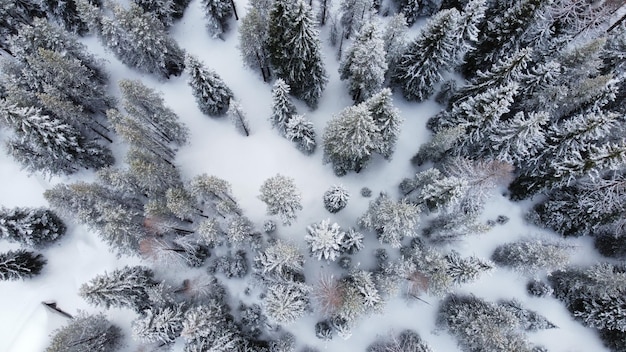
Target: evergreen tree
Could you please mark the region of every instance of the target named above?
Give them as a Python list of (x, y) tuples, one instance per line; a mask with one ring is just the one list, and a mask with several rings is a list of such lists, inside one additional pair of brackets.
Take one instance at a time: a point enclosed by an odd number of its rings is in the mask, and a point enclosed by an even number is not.
[(46, 12), (48, 17), (53, 18), (63, 26), (68, 31), (82, 35), (88, 32), (88, 26), (80, 17), (80, 15), (77, 9), (76, 2), (73, 0), (57, 1), (59, 0), (41, 0), (41, 6)]
[(284, 80), (279, 78), (274, 83), (272, 91), (272, 113), (270, 117), (270, 121), (273, 128), (277, 128), (281, 135), (285, 135), (287, 123), (296, 113), (296, 108), (289, 96), (290, 88)]
[(123, 337), (121, 329), (107, 320), (103, 314), (93, 315), (89, 315), (82, 313), (76, 317), (67, 325), (55, 331), (49, 346), (46, 348), (45, 352), (109, 352), (116, 351), (122, 347), (122, 341)]
[(421, 209), (417, 206), (403, 201), (399, 202), (393, 202), (386, 194), (381, 193), (377, 199), (371, 202), (367, 211), (358, 220), (359, 225), (365, 228), (373, 230), (376, 232), (381, 243), (388, 243), (394, 248), (399, 248), (404, 237), (414, 237), (416, 234), (415, 229), (419, 221), (419, 216)]
[(373, 152), (380, 149), (380, 139), (379, 134), (380, 130), (374, 121), (371, 113), (365, 104), (361, 104), (356, 106), (351, 106), (343, 110), (339, 115), (329, 122), (324, 132), (323, 140), (324, 146), (324, 158), (326, 162), (331, 162), (336, 175), (340, 176), (344, 175), (349, 171), (359, 172), (367, 166)]
[(27, 250), (19, 249), (20, 250), (10, 251), (4, 253), (0, 253), (0, 280), (6, 281), (9, 280), (16, 280), (30, 278), (39, 275), (43, 267), (47, 262), (43, 256)]
[(404, 330), (397, 335), (380, 341), (376, 341), (367, 348), (367, 352), (393, 352), (397, 351), (414, 352), (432, 352), (432, 350), (420, 337), (414, 330)]
[(533, 239), (528, 238), (501, 245), (497, 247), (492, 256), (492, 260), (499, 265), (509, 267), (524, 273), (533, 273), (543, 269), (549, 272), (563, 268), (568, 263), (570, 251), (572, 247), (560, 242), (542, 240), (541, 238)]
[(138, 312), (148, 309), (150, 304), (147, 289), (157, 284), (153, 277), (153, 271), (147, 267), (137, 266), (130, 267), (126, 266), (121, 269), (117, 269), (110, 273), (97, 276), (93, 279), (81, 286), (79, 294), (91, 304), (108, 308), (114, 307), (123, 308), (130, 308)]
[(386, 159), (390, 160), (395, 150), (395, 146), (400, 132), (400, 127), (403, 120), (400, 115), (400, 112), (393, 104), (392, 94), (390, 89), (386, 88), (375, 94), (365, 102), (372, 116), (374, 122), (377, 126), (379, 130), (380, 140), (380, 145), (376, 151)]
[(239, 28), (239, 47), (244, 63), (253, 70), (258, 70), (262, 75), (264, 82), (268, 82), (271, 78), (270, 61), (268, 49), (265, 44), (268, 39), (268, 31), (267, 18), (263, 16), (262, 11), (252, 6), (242, 19)]
[(37, 248), (44, 247), (57, 240), (64, 235), (66, 231), (66, 227), (62, 220), (52, 211), (44, 208), (21, 208), (19, 207), (10, 209), (2, 207), (0, 210), (0, 237), (14, 241), (33, 248)]
[(432, 17), (425, 27), (408, 47), (396, 66), (393, 79), (401, 88), (404, 96), (409, 100), (422, 101), (428, 98), (434, 92), (435, 86), (443, 80), (442, 74), (446, 71), (451, 69), (458, 44), (459, 26), (459, 13), (456, 9), (442, 10)]
[(536, 312), (528, 309), (523, 306), (522, 303), (515, 299), (512, 300), (500, 301), (498, 306), (502, 307), (518, 318), (522, 328), (526, 331), (536, 331), (546, 329), (552, 329), (558, 327)]
[(419, 17), (420, 7), (420, 0), (396, 0), (398, 7), (398, 11), (402, 14), (405, 19), (408, 26), (412, 26), (416, 21)]
[(244, 111), (242, 107), (238, 102), (233, 100), (230, 103), (227, 113), (238, 132), (239, 132), (245, 136), (250, 136), (250, 129), (248, 120)]
[(344, 32), (343, 35), (347, 39), (351, 36), (360, 32), (364, 24), (367, 23), (373, 11), (374, 4), (374, 0), (342, 0), (340, 4), (340, 14), (341, 12), (340, 22)]
[(357, 104), (369, 98), (381, 89), (385, 80), (385, 74), (388, 68), (386, 60), (383, 41), (376, 22), (372, 21), (363, 26), (354, 42), (344, 57), (339, 68), (340, 78), (343, 80), (349, 80), (349, 89), (353, 99)]
[[(144, 72), (155, 74), (160, 77), (167, 78), (180, 75), (184, 68), (184, 52), (173, 39), (168, 36), (162, 23), (151, 14), (144, 12), (142, 8), (132, 3), (129, 8), (125, 9), (119, 5), (114, 5), (111, 9), (114, 17), (109, 17), (101, 14), (95, 26), (98, 31), (103, 44), (113, 52), (119, 60), (129, 66)], [(82, 12), (94, 11), (88, 8)], [(87, 3), (84, 7), (91, 6)]]
[(483, 148), (482, 154), (495, 159), (519, 165), (540, 153), (546, 146), (545, 126), (548, 122), (549, 118), (549, 114), (542, 112), (534, 113), (530, 113), (525, 116), (523, 112), (517, 112), (512, 118), (501, 123), (497, 129), (489, 137), (489, 141)]
[(305, 258), (296, 246), (292, 244), (278, 240), (264, 250), (258, 253), (254, 260), (255, 266), (264, 279), (270, 279), (274, 281), (286, 282), (303, 281), (304, 274), (303, 273)]
[(334, 185), (325, 192), (323, 196), (324, 205), (327, 210), (332, 213), (335, 213), (341, 210), (346, 206), (350, 196), (347, 190), (341, 185)]
[(445, 256), (447, 263), (446, 273), (449, 275), (453, 283), (457, 285), (472, 282), (478, 279), (481, 274), (491, 271), (494, 267), (493, 263), (485, 261), (473, 256), (462, 258), (460, 256), (456, 251), (452, 251)]
[(384, 48), (388, 70), (386, 76), (388, 78), (394, 75), (395, 68), (405, 50), (406, 44), (406, 39), (408, 27), (406, 18), (403, 13), (398, 13), (391, 18), (386, 27), (383, 36)]
[(335, 261), (342, 253), (345, 234), (337, 223), (330, 223), (330, 219), (327, 219), (307, 227), (307, 235), (304, 237), (310, 248), (312, 255), (317, 257), (318, 260)]
[(302, 115), (293, 115), (286, 124), (285, 129), (286, 128), (285, 137), (296, 144), (297, 148), (306, 154), (311, 154), (315, 151), (317, 144), (316, 139), (316, 134), (312, 122), (307, 119)]
[[(144, 12), (151, 14), (162, 24), (165, 29), (168, 29), (173, 23), (175, 18), (179, 18), (182, 17), (182, 11), (178, 10), (180, 5), (176, 2), (180, 2), (182, 1), (170, 0), (133, 0), (134, 3), (142, 8)], [(187, 0), (183, 0), (182, 2), (188, 1)]]
[(517, 317), (501, 306), (482, 300), (473, 296), (466, 296), (448, 295), (439, 308), (437, 322), (438, 326), (446, 329), (457, 338), (460, 346), (463, 350), (470, 351), (484, 350), (495, 351), (508, 351), (531, 352), (532, 348), (524, 338), (523, 333), (519, 331), (520, 323)]
[(243, 216), (233, 217), (228, 226), (227, 233), (228, 241), (231, 243), (244, 243), (248, 241), (253, 234), (253, 226), (251, 222), (247, 217)]
[(190, 55), (186, 56), (186, 69), (190, 75), (189, 84), (192, 88), (192, 92), (195, 97), (199, 107), (203, 113), (212, 116), (219, 116), (225, 114), (228, 110), (231, 99), (233, 99), (233, 93), (216, 73), (203, 67), (203, 66), (197, 59)]
[(269, 19), (269, 27), (267, 45), (270, 61), (278, 77), (283, 79), (290, 87), (292, 95), (305, 101), (310, 107), (315, 108), (328, 80), (322, 61), (319, 36), (311, 10), (305, 2), (299, 0), (294, 5), (285, 0), (279, 0), (274, 2)]
[(37, 17), (45, 17), (45, 13), (38, 2), (32, 1), (22, 1), (2, 0), (0, 3), (0, 18), (2, 19), (0, 22), (0, 49), (5, 50), (12, 55), (7, 42), (11, 36), (16, 34), (21, 26), (32, 22)]
[(175, 306), (169, 306), (158, 308), (149, 308), (141, 312), (141, 316), (133, 321), (132, 326), (133, 336), (143, 342), (158, 342), (164, 344), (172, 344), (180, 334), (183, 328), (184, 310), (180, 304)]
[(261, 194), (259, 197), (267, 206), (267, 211), (268, 215), (279, 215), (284, 225), (290, 225), (292, 221), (296, 219), (296, 211), (302, 210), (301, 200), (301, 196), (296, 187), (293, 179), (281, 175), (277, 175), (264, 181), (260, 189)]
[(202, 3), (205, 12), (205, 16), (208, 22), (207, 25), (209, 32), (214, 38), (219, 37), (228, 30), (228, 21), (234, 15), (233, 6), (233, 2), (229, 0), (203, 0)]
[(268, 287), (268, 291), (264, 300), (265, 311), (268, 317), (275, 322), (281, 324), (288, 324), (293, 322), (304, 315), (308, 309), (309, 305), (309, 300), (306, 287), (301, 285), (288, 283), (276, 283)]
[(126, 254), (135, 253), (138, 248), (139, 239), (145, 235), (143, 204), (136, 199), (129, 196), (97, 184), (76, 183), (69, 185), (59, 184), (45, 192), (44, 196), (53, 208), (63, 215), (75, 217), (79, 221), (98, 233), (102, 239), (115, 249), (120, 254)]
[(12, 127), (16, 133), (16, 137), (8, 142), (9, 153), (26, 169), (31, 172), (39, 171), (49, 175), (68, 174), (74, 173), (80, 168), (100, 168), (113, 164), (113, 157), (108, 149), (93, 141), (89, 141), (72, 126), (43, 113), (40, 109), (31, 107), (23, 108), (8, 103), (0, 99), (0, 123)]

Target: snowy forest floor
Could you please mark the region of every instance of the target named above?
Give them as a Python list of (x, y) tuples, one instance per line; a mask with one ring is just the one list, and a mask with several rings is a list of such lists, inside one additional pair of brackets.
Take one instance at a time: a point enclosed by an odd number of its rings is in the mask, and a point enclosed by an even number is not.
[[(194, 0), (186, 11), (184, 18), (174, 25), (170, 33), (185, 50), (194, 55), (219, 74), (232, 90), (250, 119), (251, 136), (242, 137), (226, 118), (209, 118), (199, 111), (186, 80), (187, 74), (164, 81), (131, 70), (105, 51), (95, 36), (82, 40), (96, 56), (105, 59), (111, 78), (113, 93), (119, 96), (115, 82), (121, 79), (139, 79), (148, 86), (162, 92), (166, 105), (174, 110), (191, 131), (189, 143), (178, 151), (177, 163), (185, 179), (204, 173), (225, 179), (232, 184), (233, 192), (246, 214), (259, 229), (267, 218), (264, 204), (258, 197), (262, 182), (278, 173), (293, 178), (302, 195), (303, 210), (295, 223), (288, 227), (280, 226), (276, 236), (294, 242), (306, 254), (306, 225), (328, 218), (344, 227), (354, 226), (357, 218), (364, 213), (371, 199), (360, 196), (361, 187), (371, 187), (374, 197), (381, 191), (397, 196), (399, 181), (417, 172), (409, 160), (430, 135), (425, 126), (427, 119), (442, 108), (431, 100), (420, 104), (406, 102), (398, 93), (394, 95), (394, 103), (400, 110), (404, 121), (394, 156), (390, 163), (378, 157), (360, 174), (351, 173), (341, 178), (334, 176), (331, 166), (322, 162), (321, 135), (324, 127), (333, 116), (352, 103), (345, 83), (339, 79), (336, 49), (328, 44), (328, 28), (321, 29), (326, 68), (330, 79), (317, 110), (311, 111), (298, 102), (298, 110), (313, 122), (318, 136), (318, 150), (311, 156), (304, 155), (272, 129), (270, 123), (271, 86), (263, 82), (260, 76), (243, 65), (237, 46), (237, 25), (235, 21), (223, 40), (210, 38), (206, 30), (199, 0)], [(72, 224), (66, 237), (43, 253), (49, 261), (41, 275), (30, 280), (17, 282), (0, 282), (0, 313), (0, 351), (15, 352), (42, 351), (48, 343), (50, 332), (66, 323), (66, 319), (43, 306), (41, 301), (57, 301), (57, 306), (73, 315), (79, 310), (98, 311), (77, 295), (80, 285), (97, 275), (128, 264), (139, 264), (138, 258), (116, 258), (95, 235), (82, 226)], [(330, 351), (363, 351), (380, 335), (409, 328), (415, 330), (436, 351), (457, 352), (456, 340), (445, 332), (434, 330), (438, 301), (436, 297), (423, 296), (421, 301), (397, 297), (388, 302), (383, 313), (368, 316), (354, 328), (352, 337), (347, 340), (336, 338), (327, 343), (315, 338), (313, 326), (319, 319), (314, 313), (285, 328), (296, 336), (300, 346), (307, 345)], [(524, 289), (529, 278), (499, 267), (493, 273), (460, 288), (458, 292), (471, 293), (490, 301), (515, 298), (546, 317), (559, 328), (528, 334), (531, 342), (547, 347), (551, 352), (606, 351), (595, 332), (574, 321), (561, 302), (553, 298), (531, 298)], [(488, 201), (483, 220), (505, 215), (511, 220), (504, 225), (498, 225), (486, 234), (467, 238), (450, 246), (462, 254), (489, 258), (496, 246), (522, 236), (546, 231), (527, 224), (523, 218), (528, 204), (511, 202), (499, 192)], [(84, 172), (65, 178), (47, 179), (37, 175), (29, 175), (4, 153), (0, 157), (0, 201), (3, 206), (47, 206), (41, 193), (55, 184), (94, 179), (93, 172)], [(323, 208), (322, 195), (333, 184), (343, 184), (352, 195), (347, 207), (337, 214), (330, 214)], [(600, 258), (587, 238), (568, 240), (578, 248), (572, 257), (575, 263), (592, 263)], [(373, 267), (373, 251), (380, 246), (374, 237), (366, 239), (366, 248), (355, 258), (365, 270)], [(307, 258), (306, 276), (314, 279), (322, 272), (338, 271), (337, 265)], [(128, 332), (134, 312), (112, 309), (106, 313), (109, 318)], [(241, 280), (228, 280), (229, 288), (234, 300), (245, 299)], [(136, 344), (127, 332), (125, 351), (136, 351)], [(0, 250), (15, 249), (17, 245), (1, 242)], [(237, 2), (240, 17), (245, 15), (245, 2)], [(181, 343), (172, 350), (182, 351)], [(415, 36), (417, 25), (410, 33)]]

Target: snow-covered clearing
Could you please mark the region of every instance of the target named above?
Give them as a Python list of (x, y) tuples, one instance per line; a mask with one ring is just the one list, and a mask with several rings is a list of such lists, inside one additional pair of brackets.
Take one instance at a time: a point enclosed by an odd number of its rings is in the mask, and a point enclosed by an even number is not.
[[(191, 131), (189, 144), (180, 149), (176, 160), (186, 179), (205, 172), (227, 180), (232, 184), (234, 194), (248, 217), (260, 228), (267, 218), (263, 202), (258, 199), (260, 185), (266, 179), (279, 173), (293, 178), (302, 195), (304, 209), (290, 227), (279, 227), (277, 236), (294, 242), (306, 253), (304, 239), (306, 225), (328, 218), (345, 227), (354, 226), (356, 220), (367, 208), (370, 199), (360, 196), (361, 187), (371, 187), (374, 196), (383, 191), (396, 196), (398, 182), (416, 172), (408, 161), (430, 135), (425, 128), (426, 120), (441, 108), (431, 101), (420, 104), (408, 103), (396, 94), (395, 102), (405, 120), (392, 162), (377, 158), (363, 171), (339, 178), (334, 175), (330, 166), (322, 164), (321, 135), (324, 127), (331, 117), (352, 103), (344, 82), (339, 80), (335, 49), (327, 44), (327, 28), (322, 29), (326, 68), (331, 78), (316, 111), (310, 111), (301, 103), (297, 109), (313, 121), (318, 137), (318, 151), (307, 157), (271, 128), (268, 118), (270, 112), (271, 86), (262, 82), (261, 76), (243, 66), (237, 47), (237, 25), (235, 21), (224, 41), (210, 38), (206, 32), (199, 0), (194, 0), (181, 20), (171, 30), (172, 35), (184, 49), (198, 57), (224, 79), (242, 105), (250, 120), (251, 136), (246, 138), (240, 135), (226, 118), (216, 119), (205, 116), (199, 111), (186, 81), (187, 74), (163, 82), (149, 75), (141, 75), (123, 65), (103, 49), (96, 38), (91, 37), (84, 40), (92, 52), (105, 59), (113, 82), (123, 79), (140, 79), (147, 85), (162, 92), (167, 105), (174, 110)], [(78, 310), (97, 311), (77, 295), (79, 286), (96, 275), (140, 260), (133, 258), (116, 258), (98, 238), (82, 226), (71, 224), (68, 235), (57, 244), (43, 252), (49, 262), (39, 277), (25, 281), (0, 283), (0, 313), (0, 351), (15, 352), (41, 351), (46, 347), (51, 332), (66, 322), (65, 318), (42, 306), (41, 301), (56, 301), (59, 307), (74, 315)], [(363, 351), (379, 335), (408, 328), (414, 329), (437, 351), (458, 351), (455, 339), (446, 333), (433, 331), (438, 299), (426, 296), (424, 302), (397, 297), (388, 302), (383, 314), (366, 317), (354, 328), (352, 337), (347, 340), (336, 338), (327, 343), (315, 338), (313, 326), (320, 318), (315, 315), (307, 316), (286, 328), (298, 337), (299, 344), (313, 346), (330, 351)], [(515, 298), (544, 315), (560, 328), (529, 334), (531, 341), (543, 345), (553, 352), (606, 351), (594, 332), (573, 321), (561, 303), (552, 298), (532, 298), (525, 292), (526, 278), (501, 268), (475, 282), (464, 286), (459, 290), (492, 300)], [(493, 219), (502, 213), (512, 220), (481, 236), (467, 238), (453, 247), (463, 254), (488, 258), (497, 245), (540, 230), (524, 224), (524, 205), (512, 203), (499, 193), (490, 200), (484, 219)], [(15, 162), (2, 153), (0, 157), (0, 199), (3, 206), (46, 206), (42, 192), (53, 184), (94, 178), (89, 171), (67, 178), (47, 179), (21, 171)], [(330, 214), (323, 208), (322, 195), (333, 184), (343, 184), (352, 196), (346, 208), (337, 214)], [(373, 268), (372, 251), (380, 246), (374, 237), (366, 239), (366, 247), (357, 258), (364, 269)], [(593, 261), (597, 258), (587, 240), (574, 240), (579, 246), (573, 258), (577, 262)], [(306, 272), (310, 280), (318, 276), (320, 271), (331, 272), (338, 266), (308, 258)], [(107, 316), (128, 331), (134, 312), (109, 309)], [(229, 291), (235, 299), (244, 297), (239, 280), (233, 280)], [(136, 351), (136, 344), (127, 333), (125, 351)], [(240, 17), (246, 14), (244, 1), (237, 4)], [(0, 251), (17, 247), (1, 241)], [(173, 351), (183, 351), (180, 342)]]

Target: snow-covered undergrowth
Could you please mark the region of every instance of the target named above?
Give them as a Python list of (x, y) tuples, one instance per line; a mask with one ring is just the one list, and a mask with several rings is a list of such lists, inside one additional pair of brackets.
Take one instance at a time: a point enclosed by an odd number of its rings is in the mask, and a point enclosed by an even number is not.
[[(381, 192), (396, 196), (401, 179), (414, 175), (416, 171), (409, 161), (421, 144), (431, 138), (425, 127), (426, 120), (442, 108), (431, 100), (419, 104), (406, 102), (399, 94), (393, 96), (404, 120), (393, 159), (388, 162), (377, 156), (364, 171), (340, 177), (335, 176), (330, 165), (323, 164), (321, 147), (312, 155), (306, 156), (275, 131), (268, 120), (271, 108), (271, 86), (263, 82), (260, 76), (243, 65), (237, 46), (237, 24), (233, 21), (231, 29), (222, 40), (210, 38), (206, 31), (199, 0), (193, 0), (183, 18), (172, 27), (171, 34), (183, 48), (219, 74), (233, 92), (249, 119), (251, 135), (243, 138), (226, 118), (209, 118), (200, 112), (186, 80), (187, 74), (164, 81), (131, 70), (105, 51), (94, 36), (83, 39), (92, 53), (106, 60), (112, 83), (122, 79), (139, 79), (148, 86), (162, 93), (166, 104), (173, 109), (190, 131), (189, 143), (178, 151), (176, 162), (186, 181), (203, 173), (217, 176), (231, 183), (234, 195), (245, 213), (259, 230), (267, 219), (265, 204), (257, 197), (263, 181), (278, 174), (292, 178), (302, 195), (303, 210), (291, 226), (278, 226), (277, 236), (298, 246), (303, 253), (309, 253), (305, 239), (308, 226), (328, 218), (344, 228), (356, 226), (356, 220), (367, 210), (369, 202)], [(82, 310), (89, 312), (99, 311), (78, 296), (79, 287), (97, 275), (141, 261), (136, 258), (116, 258), (98, 238), (83, 226), (70, 224), (67, 236), (44, 252), (48, 262), (41, 275), (29, 280), (16, 282), (0, 282), (0, 313), (0, 351), (15, 352), (41, 351), (48, 345), (50, 332), (66, 323), (67, 319), (45, 307), (42, 302), (55, 301), (58, 307), (72, 314)], [(427, 295), (418, 300), (407, 299), (401, 295), (387, 302), (383, 312), (364, 317), (352, 330), (352, 338), (345, 340), (337, 337), (327, 343), (317, 338), (313, 327), (320, 318), (317, 312), (308, 315), (285, 327), (296, 336), (299, 346), (306, 345), (329, 351), (363, 351), (379, 336), (409, 328), (415, 330), (436, 351), (458, 351), (456, 339), (444, 331), (436, 331), (435, 322), (439, 299)], [(490, 301), (515, 298), (546, 317), (559, 328), (528, 334), (531, 342), (547, 347), (550, 352), (605, 351), (594, 331), (575, 322), (562, 304), (556, 299), (530, 297), (526, 292), (527, 277), (499, 267), (494, 272), (458, 289), (458, 293), (470, 293)], [(503, 225), (498, 225), (483, 235), (468, 238), (448, 246), (462, 254), (488, 258), (498, 245), (543, 231), (524, 222), (525, 203), (513, 203), (497, 191), (488, 201), (483, 220), (494, 219), (499, 215), (506, 215), (511, 220)], [(0, 158), (0, 200), (4, 206), (46, 206), (42, 192), (55, 184), (94, 179), (92, 172), (83, 172), (69, 177), (48, 179), (21, 171), (15, 162), (3, 154)], [(303, 103), (297, 103), (298, 111), (313, 122), (318, 138), (329, 120), (352, 102), (346, 83), (339, 80), (336, 50), (327, 44), (328, 28), (323, 28), (324, 64), (330, 78), (316, 111), (310, 111)], [(346, 208), (331, 215), (324, 207), (322, 196), (331, 186), (342, 184), (351, 195)], [(124, 351), (136, 351), (137, 344), (130, 336), (130, 322), (136, 314), (127, 310), (111, 309), (106, 312), (108, 318), (124, 329), (126, 337)], [(307, 255), (304, 274), (313, 282), (324, 273), (329, 275), (339, 271), (337, 264), (320, 261)], [(374, 269), (373, 251), (381, 246), (371, 233), (365, 240), (365, 248), (352, 259), (362, 269)], [(583, 264), (598, 260), (588, 240), (579, 239), (568, 241), (576, 247), (572, 261)], [(252, 300), (244, 293), (245, 285), (242, 280), (226, 280), (233, 302)], [(361, 197), (360, 190), (364, 187), (371, 188), (372, 198)], [(2, 241), (0, 248), (3, 252), (18, 247)], [(245, 14), (245, 2), (237, 2), (240, 17)], [(173, 350), (182, 352), (182, 343), (177, 343)], [(114, 83), (111, 89), (119, 96)]]

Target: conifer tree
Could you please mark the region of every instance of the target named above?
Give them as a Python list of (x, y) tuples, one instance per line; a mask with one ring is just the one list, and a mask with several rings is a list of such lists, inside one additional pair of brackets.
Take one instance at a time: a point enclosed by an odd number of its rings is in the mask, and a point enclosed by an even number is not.
[(183, 328), (184, 310), (181, 305), (176, 305), (157, 308), (149, 308), (141, 312), (140, 316), (132, 322), (132, 326), (133, 336), (143, 342), (158, 342), (164, 344), (172, 344), (180, 334)]
[(286, 131), (286, 126), (289, 121), (296, 113), (296, 108), (289, 96), (290, 88), (283, 79), (279, 78), (274, 83), (272, 91), (272, 113), (270, 117), (270, 120), (272, 127), (277, 128), (281, 135), (285, 135)]
[(97, 29), (103, 44), (111, 50), (120, 61), (143, 72), (151, 73), (164, 78), (180, 75), (184, 68), (184, 52), (173, 39), (168, 36), (162, 23), (151, 14), (145, 12), (139, 5), (131, 4), (127, 10), (120, 5), (114, 5), (111, 9), (113, 17), (97, 13), (102, 11), (82, 0), (83, 13), (95, 12), (97, 22), (91, 25)]
[(459, 26), (459, 13), (455, 8), (441, 11), (432, 17), (424, 28), (407, 48), (395, 67), (393, 81), (401, 87), (404, 96), (409, 100), (422, 101), (428, 98), (434, 92), (435, 86), (443, 80), (442, 74), (452, 68), (458, 44)]
[(4, 253), (0, 253), (0, 280), (6, 281), (9, 280), (15, 280), (31, 278), (39, 274), (47, 261), (45, 259), (41, 254), (37, 254), (33, 252), (21, 249), (10, 251)]
[(324, 194), (323, 198), (325, 209), (332, 213), (335, 213), (341, 210), (346, 206), (350, 196), (347, 190), (341, 185), (332, 185)]
[(395, 202), (389, 198), (386, 194), (381, 193), (377, 199), (371, 202), (367, 211), (358, 220), (359, 225), (364, 228), (370, 229), (376, 232), (381, 243), (388, 243), (394, 248), (400, 248), (402, 240), (406, 237), (414, 237), (416, 234), (415, 229), (419, 222), (419, 216), (421, 209), (417, 206), (403, 201), (399, 202)]
[(501, 123), (497, 129), (489, 137), (489, 143), (483, 147), (483, 151), (481, 154), (493, 157), (498, 160), (516, 164), (518, 165), (540, 153), (546, 146), (545, 126), (548, 122), (549, 116), (546, 112), (530, 113), (525, 116), (523, 112), (519, 112), (511, 118)]
[(273, 281), (288, 282), (294, 282), (303, 281), (304, 273), (304, 266), (305, 258), (296, 246), (284, 241), (278, 240), (273, 244), (258, 253), (254, 260), (255, 262), (255, 267), (260, 273), (265, 280), (269, 279)]
[(342, 253), (345, 234), (337, 223), (330, 223), (330, 219), (327, 219), (307, 227), (307, 234), (305, 237), (305, 241), (309, 244), (312, 255), (317, 257), (318, 260), (335, 261)]
[(268, 39), (268, 29), (267, 18), (263, 16), (262, 11), (253, 6), (242, 19), (239, 28), (239, 48), (244, 62), (247, 66), (256, 71), (260, 71), (264, 81), (268, 83), (271, 78), (270, 59), (268, 49), (265, 44)]
[(319, 36), (311, 10), (305, 2), (298, 0), (294, 5), (286, 0), (277, 0), (274, 4), (270, 13), (267, 45), (270, 61), (277, 76), (282, 79), (289, 85), (294, 96), (301, 99), (312, 108), (316, 107), (328, 80), (322, 61)]
[(260, 189), (261, 194), (259, 197), (267, 206), (267, 213), (270, 215), (279, 215), (284, 225), (290, 225), (292, 221), (296, 219), (296, 211), (302, 210), (301, 199), (301, 195), (296, 187), (293, 179), (281, 175), (277, 175), (264, 181)]
[(239, 132), (245, 136), (250, 136), (250, 129), (248, 120), (246, 115), (242, 107), (238, 101), (232, 100), (230, 104), (227, 114), (237, 130)]
[(22, 1), (2, 0), (0, 3), (0, 18), (3, 18), (0, 22), (0, 49), (7, 50), (8, 53), (12, 53), (7, 43), (10, 37), (18, 33), (20, 26), (31, 23), (36, 17), (45, 17), (45, 13), (38, 2), (30, 1)]
[(205, 68), (197, 59), (190, 55), (186, 56), (186, 70), (190, 73), (190, 78), (188, 82), (192, 89), (192, 92), (195, 97), (201, 111), (205, 114), (212, 116), (217, 116), (224, 115), (228, 110), (231, 99), (233, 99), (233, 93), (218, 75), (213, 71)]
[(126, 267), (114, 270), (113, 272), (97, 276), (88, 282), (82, 285), (80, 289), (80, 295), (90, 303), (97, 306), (102, 306), (108, 309), (112, 307), (125, 308), (129, 308), (139, 312), (149, 308), (150, 303), (147, 291), (149, 287), (156, 285), (158, 283), (154, 280), (152, 270), (146, 267), (138, 266)]
[(30, 107), (20, 107), (9, 103), (4, 100), (0, 100), (0, 124), (10, 126), (16, 133), (16, 137), (8, 142), (9, 153), (26, 169), (31, 172), (40, 172), (51, 175), (75, 173), (79, 168), (101, 168), (113, 164), (113, 157), (108, 149), (94, 141), (89, 141), (77, 130), (72, 126), (43, 113), (41, 109)]
[(45, 352), (107, 352), (116, 351), (122, 347), (122, 343), (123, 335), (120, 327), (114, 325), (107, 320), (103, 314), (93, 315), (89, 315), (82, 313), (78, 316), (71, 320), (69, 324), (54, 331), (50, 345), (46, 348)]
[(71, 185), (59, 184), (45, 192), (44, 196), (53, 208), (63, 215), (75, 217), (79, 222), (84, 224), (98, 233), (103, 240), (119, 253), (129, 254), (134, 253), (138, 248), (138, 240), (145, 235), (143, 204), (133, 197), (121, 193), (97, 184), (76, 183)]
[(378, 127), (380, 136), (379, 145), (376, 151), (386, 159), (390, 160), (395, 150), (395, 146), (400, 132), (400, 127), (403, 121), (400, 116), (400, 112), (393, 104), (392, 94), (390, 88), (384, 88), (375, 94), (365, 102), (372, 116), (373, 121)]
[(208, 22), (207, 27), (210, 34), (214, 37), (219, 37), (228, 30), (228, 21), (234, 15), (233, 6), (234, 3), (230, 0), (203, 0), (202, 3), (205, 12), (205, 16)]
[(263, 303), (264, 303), (266, 313), (269, 318), (279, 324), (288, 324), (293, 322), (304, 315), (309, 306), (309, 300), (306, 287), (300, 285), (288, 283), (276, 283), (268, 287), (268, 291)]
[(344, 175), (349, 171), (359, 172), (367, 166), (373, 152), (380, 149), (380, 132), (379, 128), (374, 121), (371, 113), (366, 104), (358, 104), (360, 105), (347, 107), (336, 117), (329, 122), (324, 132), (323, 140), (324, 146), (324, 158), (326, 162), (331, 162), (336, 175), (340, 176)]
[(345, 39), (347, 39), (351, 36), (360, 32), (364, 24), (367, 23), (373, 10), (374, 4), (374, 0), (342, 0), (340, 4), (340, 14), (341, 12), (340, 22), (344, 32)]
[(41, 3), (41, 7), (47, 12), (47, 16), (54, 19), (58, 22), (68, 31), (82, 35), (89, 31), (86, 23), (81, 19), (74, 0), (59, 1), (57, 0), (43, 0)]
[(349, 80), (349, 89), (353, 99), (357, 104), (369, 98), (381, 89), (385, 80), (385, 74), (388, 68), (385, 55), (384, 47), (384, 43), (379, 32), (376, 22), (372, 21), (363, 26), (354, 42), (344, 57), (340, 65), (339, 71), (341, 80)]
[(312, 154), (315, 150), (317, 145), (316, 138), (316, 134), (314, 128), (313, 123), (302, 115), (293, 115), (284, 128), (286, 128), (285, 137), (296, 144), (297, 148), (306, 154)]
[(399, 13), (394, 15), (387, 25), (383, 34), (384, 48), (385, 54), (386, 52), (387, 71), (386, 78), (393, 76), (396, 66), (398, 62), (405, 50), (407, 32), (408, 28), (406, 18), (403, 13)]
[(44, 208), (23, 208), (19, 207), (10, 209), (2, 207), (0, 210), (0, 238), (8, 239), (33, 248), (37, 248), (44, 247), (57, 240), (64, 235), (66, 231), (66, 227), (62, 220), (51, 210)]
[(572, 247), (562, 242), (549, 241), (538, 238), (535, 239), (527, 238), (498, 246), (492, 256), (492, 260), (499, 265), (509, 267), (524, 273), (535, 273), (540, 270), (545, 270), (549, 272), (563, 268), (568, 263), (569, 257)]
[(182, 17), (182, 11), (180, 11), (178, 2), (186, 2), (187, 0), (180, 1), (174, 0), (133, 0), (133, 2), (142, 8), (145, 12), (153, 15), (162, 24), (165, 29), (168, 29), (173, 24), (176, 17)]

